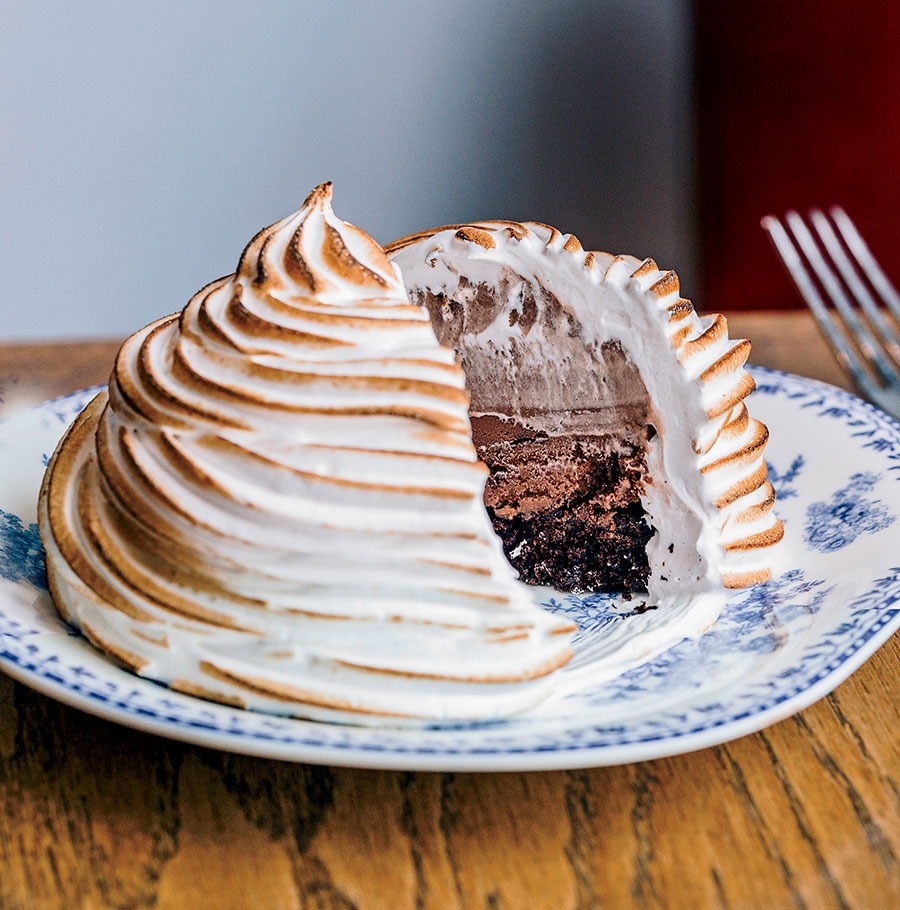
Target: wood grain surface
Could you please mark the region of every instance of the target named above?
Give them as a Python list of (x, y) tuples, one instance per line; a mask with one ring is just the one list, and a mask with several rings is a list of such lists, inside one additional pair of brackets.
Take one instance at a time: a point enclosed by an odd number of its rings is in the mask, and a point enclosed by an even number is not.
[[(834, 693), (800, 714), (735, 742), (677, 757), (616, 767), (564, 772), (477, 774), (398, 773), (309, 766), (227, 754), (138, 733), (65, 707), (0, 675), (0, 909), (41, 908), (285, 908), (410, 910), (572, 908), (890, 908), (900, 906), (900, 711), (898, 689), (900, 646), (897, 635)], [(7, 413), (23, 404), (105, 380), (116, 344), (0, 345), (0, 409)], [(730, 319), (732, 334), (753, 338), (755, 362), (844, 383), (805, 313), (785, 315), (741, 314)]]

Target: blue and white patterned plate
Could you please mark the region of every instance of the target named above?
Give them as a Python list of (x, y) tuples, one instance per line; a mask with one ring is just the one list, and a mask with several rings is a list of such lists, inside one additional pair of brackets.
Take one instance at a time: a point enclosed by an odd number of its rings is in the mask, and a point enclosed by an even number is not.
[[(770, 426), (769, 463), (786, 529), (783, 570), (771, 583), (734, 594), (716, 625), (700, 639), (686, 640), (610, 681), (589, 686), (543, 710), (502, 722), (423, 730), (339, 726), (267, 716), (208, 703), (138, 678), (112, 664), (58, 618), (48, 597), (42, 550), (34, 521), (37, 492), (46, 461), (62, 431), (91, 395), (91, 390), (49, 402), (0, 423), (0, 665), (9, 675), (58, 700), (122, 724), (200, 745), (282, 759), (364, 767), (433, 770), (521, 770), (596, 766), (656, 758), (710, 746), (750, 733), (799, 711), (828, 693), (855, 671), (900, 625), (900, 423), (844, 391), (796, 376), (755, 369), (758, 386), (752, 411)], [(580, 626), (576, 649), (598, 639), (605, 627), (632, 619), (605, 596), (557, 595), (546, 602), (550, 609), (566, 611)]]

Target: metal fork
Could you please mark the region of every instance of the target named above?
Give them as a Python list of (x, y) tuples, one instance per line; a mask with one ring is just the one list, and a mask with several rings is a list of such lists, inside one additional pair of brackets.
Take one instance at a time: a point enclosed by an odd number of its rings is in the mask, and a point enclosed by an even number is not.
[[(787, 212), (782, 223), (777, 216), (767, 215), (761, 222), (834, 353), (863, 395), (879, 407), (900, 418), (900, 296), (877, 262), (857, 229), (841, 207), (832, 207), (827, 215), (817, 208), (809, 212), (809, 224), (795, 211)], [(823, 291), (833, 306), (826, 304)]]

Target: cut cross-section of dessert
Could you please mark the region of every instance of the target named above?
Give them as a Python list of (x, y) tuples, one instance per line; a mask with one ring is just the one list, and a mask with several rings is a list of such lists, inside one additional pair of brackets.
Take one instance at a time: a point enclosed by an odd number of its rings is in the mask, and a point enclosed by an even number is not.
[(647, 591), (652, 605), (761, 582), (771, 577), (774, 546), (783, 535), (764, 461), (767, 429), (749, 414), (744, 400), (755, 386), (744, 367), (750, 343), (730, 338), (722, 315), (700, 316), (681, 294), (676, 273), (660, 270), (652, 260), (585, 251), (575, 237), (540, 223), (486, 221), (425, 231), (392, 243), (385, 249), (400, 269), (412, 300), (428, 310), (440, 342), (454, 349), (466, 375), (474, 437), (480, 458), (490, 470), (484, 499), (507, 556), (526, 582), (576, 591)]
[(61, 613), (98, 646), (138, 673), (185, 692), (230, 704), (290, 715), (355, 722), (368, 718), (483, 719), (515, 713), (543, 699), (554, 687), (553, 672), (570, 658), (571, 623), (537, 608), (505, 560), (482, 503), (486, 472), (472, 443), (463, 373), (451, 350), (438, 344), (426, 311), (410, 303), (397, 270), (370, 237), (332, 214), (330, 183), (315, 189), (298, 212), (260, 232), (246, 247), (235, 272), (198, 291), (183, 311), (146, 326), (121, 346), (107, 392), (98, 395), (63, 438), (47, 470), (39, 510), (52, 595)]

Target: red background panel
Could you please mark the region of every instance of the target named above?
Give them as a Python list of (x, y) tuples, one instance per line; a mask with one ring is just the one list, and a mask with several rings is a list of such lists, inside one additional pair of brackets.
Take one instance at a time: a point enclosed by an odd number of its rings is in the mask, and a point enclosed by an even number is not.
[(796, 307), (802, 305), (758, 223), (763, 215), (838, 203), (845, 207), (894, 281), (900, 281), (900, 2), (813, 0), (771, 0), (731, 2), (724, 0), (697, 0), (697, 103), (699, 146), (701, 298), (705, 310)]

